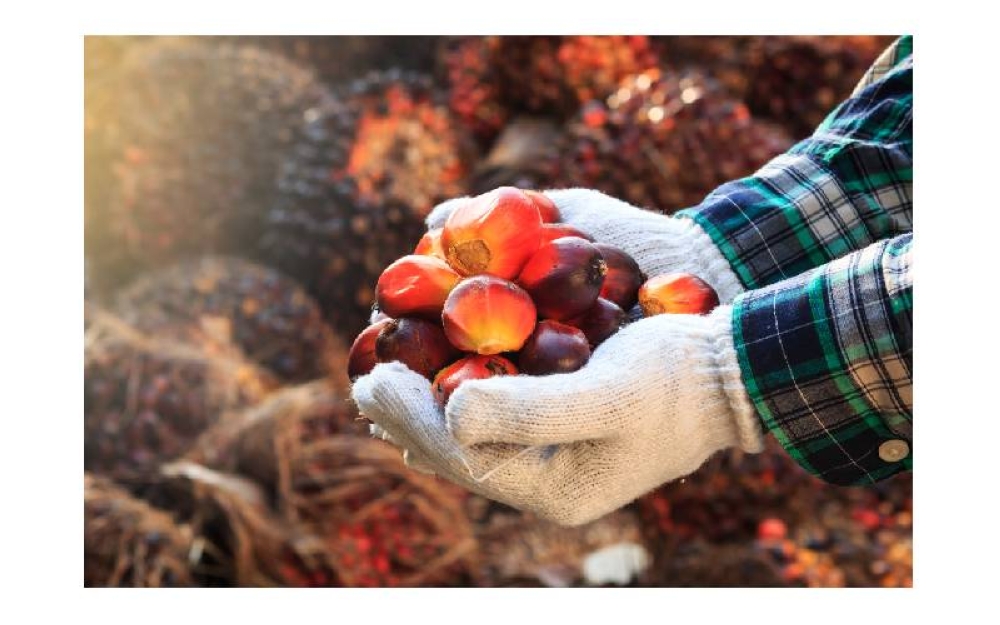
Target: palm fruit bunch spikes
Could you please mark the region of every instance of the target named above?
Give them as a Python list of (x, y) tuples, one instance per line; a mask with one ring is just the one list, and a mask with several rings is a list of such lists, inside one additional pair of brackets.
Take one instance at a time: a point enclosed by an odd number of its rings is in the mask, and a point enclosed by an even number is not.
[(236, 251), (255, 240), (265, 213), (275, 201), (279, 160), (295, 142), (306, 115), (330, 96), (312, 72), (281, 57), (256, 48), (189, 38), (156, 38), (131, 47), (120, 62), (87, 85), (85, 97), (85, 238), (87, 255), (94, 260), (102, 288), (116, 287), (141, 269), (198, 253)]
[(339, 377), (346, 383), (342, 362), (345, 352), (324, 320), (318, 305), (297, 282), (277, 271), (234, 257), (204, 257), (183, 261), (148, 274), (116, 293), (114, 313), (141, 331), (163, 337), (170, 336), (183, 341), (206, 337), (233, 344), (251, 361), (267, 369), (285, 381), (302, 382), (326, 376)]
[(410, 72), (392, 71), (371, 74), (338, 90), (336, 100), (310, 114), (303, 137), (284, 164), (279, 182), (281, 201), (269, 212), (265, 234), (260, 241), (260, 254), (266, 262), (302, 279), (316, 296), (335, 331), (342, 336), (354, 336), (365, 324), (373, 299), (372, 285), (384, 266), (414, 246), (424, 230), (423, 219), (438, 202), (463, 194), (471, 141), (442, 102), (444, 96), (435, 89), (428, 77)]
[(169, 513), (159, 510), (136, 498), (106, 478), (84, 473), (84, 586), (91, 587), (177, 587), (196, 585), (188, 563), (194, 540), (190, 527), (178, 523)]
[(92, 310), (85, 338), (84, 387), (84, 457), (86, 470), (118, 477), (149, 472), (161, 463), (184, 453), (196, 438), (224, 412), (257, 402), (276, 386), (275, 378), (247, 361), (239, 353), (212, 342), (186, 343), (145, 334), (104, 311)]
[(289, 489), (285, 490), (279, 505), (304, 528), (322, 540), (343, 585), (355, 587), (416, 586), (451, 586), (468, 584), (477, 548), (472, 529), (463, 507), (466, 491), (447, 482), (412, 471), (403, 463), (397, 450), (379, 441), (353, 436), (336, 435), (310, 441), (291, 456), (287, 469)]
[(620, 81), (628, 76), (658, 67), (660, 63), (656, 52), (646, 36), (501, 36), (496, 47), (495, 62), (498, 66), (499, 92), (505, 105), (514, 110), (551, 114), (565, 118), (573, 115), (583, 103), (596, 99), (602, 99), (616, 90)]
[(667, 213), (698, 204), (718, 185), (752, 173), (771, 158), (785, 151), (792, 144), (787, 135), (778, 128), (754, 119), (745, 104), (729, 97), (717, 83), (694, 71), (679, 73), (650, 70), (621, 81), (618, 89), (603, 101), (588, 103), (570, 124), (566, 142), (556, 164), (561, 185), (594, 188), (639, 206)]

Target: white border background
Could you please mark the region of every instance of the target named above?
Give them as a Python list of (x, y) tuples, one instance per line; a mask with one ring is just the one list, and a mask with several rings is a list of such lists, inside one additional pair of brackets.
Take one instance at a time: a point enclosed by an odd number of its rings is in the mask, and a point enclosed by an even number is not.
[[(0, 581), (9, 622), (161, 623), (204, 622), (454, 622), (458, 623), (695, 622), (894, 623), (991, 612), (997, 534), (995, 509), (997, 417), (996, 312), (997, 221), (996, 88), (995, 34), (984, 31), (996, 21), (960, 2), (944, 3), (935, 14), (907, 2), (667, 2), (551, 3), (505, 0), (496, 3), (420, 2), (226, 2), (154, 0), (146, 3), (94, 1), (6, 5), (1, 44), (3, 68), (0, 231), (3, 285), (0, 295), (0, 388), (3, 392), (0, 467), (3, 482)], [(83, 151), (82, 147), (83, 34), (543, 34), (547, 33), (738, 34), (914, 34), (917, 54), (917, 171), (916, 405), (915, 586), (913, 590), (606, 589), (596, 590), (295, 590), (165, 591), (85, 590), (82, 586), (82, 227)]]

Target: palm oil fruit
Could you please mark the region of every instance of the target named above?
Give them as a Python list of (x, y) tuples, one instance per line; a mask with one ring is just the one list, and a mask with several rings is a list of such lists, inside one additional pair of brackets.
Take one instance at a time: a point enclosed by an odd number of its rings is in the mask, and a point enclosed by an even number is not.
[(638, 297), (644, 316), (650, 316), (667, 313), (676, 314), (707, 314), (719, 304), (719, 298), (713, 287), (697, 276), (689, 273), (672, 273), (658, 275), (646, 281), (639, 290)]
[(447, 219), (441, 235), (441, 245), (448, 263), (455, 271), (464, 276), (471, 276), (485, 273), (509, 280), (514, 279), (541, 243), (542, 218), (534, 201), (522, 191), (513, 187), (502, 187), (472, 198), (458, 206)]
[(498, 355), (469, 355), (443, 369), (438, 373), (433, 382), (433, 392), (436, 399), (442, 406), (446, 404), (451, 395), (458, 386), (466, 380), (483, 379), (504, 375), (517, 375), (518, 371), (516, 366), (506, 358)]
[(556, 223), (552, 224), (547, 223), (542, 225), (542, 233), (541, 238), (543, 246), (546, 243), (562, 237), (578, 237), (592, 242), (593, 238), (572, 226), (565, 224)]
[(518, 360), (521, 372), (531, 375), (542, 375), (573, 372), (581, 368), (588, 362), (591, 353), (587, 338), (581, 330), (566, 324), (551, 320), (543, 320), (538, 323), (534, 331), (525, 343), (518, 355)]
[(577, 237), (563, 237), (542, 245), (525, 266), (517, 280), (533, 299), (541, 318), (565, 320), (582, 314), (592, 306), (599, 296), (608, 268), (599, 250), (590, 242)]
[(383, 328), (392, 320), (386, 318), (375, 322), (364, 330), (357, 336), (350, 349), (348, 360), (348, 376), (352, 380), (369, 373), (378, 362), (375, 346), (376, 339)]
[(464, 279), (452, 290), (444, 304), (442, 319), (445, 334), (454, 346), (463, 351), (487, 355), (519, 350), (534, 328), (537, 316), (536, 307), (528, 293), (513, 282), (491, 275), (482, 275)]
[(375, 340), (376, 355), (380, 363), (398, 361), (432, 381), (437, 372), (460, 356), (448, 340), (441, 327), (431, 321), (415, 318), (404, 318), (387, 321)]
[(446, 258), (441, 243), (441, 235), (444, 228), (436, 228), (430, 230), (424, 234), (418, 242), (413, 253), (417, 255), (433, 256), (445, 260)]
[(547, 224), (551, 224), (559, 222), (561, 218), (559, 211), (554, 202), (544, 194), (540, 192), (532, 190), (524, 190), (523, 192), (529, 197), (538, 209), (543, 223)]
[(607, 274), (601, 290), (600, 296), (617, 304), (622, 309), (628, 312), (637, 302), (639, 289), (647, 279), (634, 259), (624, 251), (615, 246), (601, 243), (594, 244), (601, 253), (607, 265)]
[(450, 292), (462, 278), (442, 260), (433, 256), (409, 255), (397, 260), (388, 266), (379, 277), (376, 287), (376, 299), (379, 310), (394, 318), (413, 316), (435, 320), (439, 319), (444, 302)]
[(578, 317), (570, 319), (566, 323), (581, 330), (587, 338), (591, 349), (595, 348), (626, 324), (626, 313), (618, 305), (611, 301), (603, 298), (598, 298), (592, 307)]

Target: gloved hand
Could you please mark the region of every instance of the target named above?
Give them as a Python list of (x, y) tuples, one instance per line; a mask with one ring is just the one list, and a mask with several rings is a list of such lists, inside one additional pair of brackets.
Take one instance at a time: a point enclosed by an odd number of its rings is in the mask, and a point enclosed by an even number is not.
[(611, 512), (662, 483), (690, 474), (715, 451), (734, 446), (753, 453), (762, 450), (762, 432), (743, 385), (731, 334), (731, 306), (721, 306), (708, 316), (658, 315), (627, 326), (598, 347), (585, 367), (573, 373), (534, 377), (522, 375), (464, 382), (453, 394), (444, 411), (435, 403), (429, 381), (398, 363), (381, 364), (354, 384), (353, 395), (361, 410), (391, 442), (406, 448), (405, 458), (410, 466), (431, 471), (482, 495), (564, 525), (583, 524)]
[[(699, 276), (715, 288), (723, 304), (731, 302), (744, 288), (728, 262), (703, 230), (689, 219), (670, 217), (635, 207), (597, 191), (586, 189), (569, 189), (544, 192), (556, 205), (564, 222), (589, 235), (599, 242), (617, 246), (633, 257), (648, 276), (677, 271), (692, 273)], [(442, 227), (454, 208), (467, 198), (457, 198), (445, 202), (434, 208), (426, 219), (428, 228)]]

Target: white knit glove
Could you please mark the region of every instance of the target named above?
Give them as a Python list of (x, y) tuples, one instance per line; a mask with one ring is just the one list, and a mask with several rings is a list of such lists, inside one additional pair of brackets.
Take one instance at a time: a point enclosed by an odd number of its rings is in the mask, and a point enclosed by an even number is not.
[(534, 377), (521, 375), (465, 382), (454, 392), (444, 411), (436, 404), (428, 380), (399, 363), (382, 364), (356, 382), (352, 393), (361, 410), (390, 441), (405, 448), (409, 465), (430, 471), (485, 496), (564, 525), (580, 525), (609, 513), (661, 484), (691, 473), (716, 451), (734, 446), (753, 453), (762, 449), (762, 432), (742, 382), (731, 335), (731, 306), (721, 306), (708, 316), (658, 315), (629, 325), (597, 348), (586, 366), (573, 373)]
[[(728, 303), (745, 290), (729, 264), (707, 234), (694, 222), (687, 218), (670, 217), (638, 208), (594, 190), (584, 189), (543, 191), (556, 205), (564, 222), (589, 235), (599, 242), (617, 246), (632, 256), (648, 276), (671, 272), (688, 272), (697, 275), (715, 288), (723, 304)], [(441, 227), (456, 206), (467, 198), (457, 198), (438, 205), (428, 216), (426, 222), (429, 228)]]

